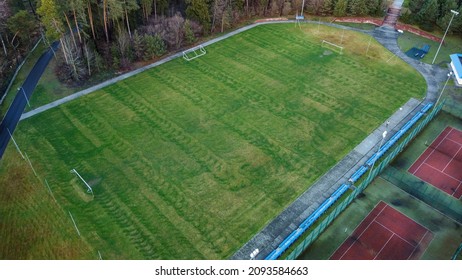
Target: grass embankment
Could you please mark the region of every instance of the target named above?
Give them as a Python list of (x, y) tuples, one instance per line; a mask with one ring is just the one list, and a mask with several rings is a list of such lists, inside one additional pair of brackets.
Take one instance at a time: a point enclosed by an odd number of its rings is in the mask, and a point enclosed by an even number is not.
[[(104, 258), (129, 259), (220, 259), (229, 257), (251, 237), (397, 109), (411, 97), (421, 97), (425, 90), (425, 83), (420, 75), (373, 41), (365, 58), (369, 37), (348, 31), (341, 36), (337, 29), (314, 25), (303, 25), (301, 30), (289, 23), (258, 27), (208, 47), (206, 55), (190, 62), (178, 59), (61, 106), (20, 123), (16, 141), (29, 155), (39, 174), (47, 179), (61, 207), (72, 212), (82, 234), (94, 250), (100, 250)], [(322, 39), (346, 46), (344, 56), (320, 47)], [(70, 171), (74, 167), (93, 188), (95, 197), (86, 194), (82, 183)], [(11, 144), (6, 158), (14, 156)], [(1, 167), (3, 172), (10, 172), (4, 162)]]
[(54, 201), (52, 196), (48, 192), (44, 182), (36, 178), (32, 170), (11, 146), (6, 153), (1, 163), (0, 174), (0, 240), (0, 259), (89, 259), (98, 257), (97, 252), (92, 250), (86, 241), (78, 236), (66, 211)]

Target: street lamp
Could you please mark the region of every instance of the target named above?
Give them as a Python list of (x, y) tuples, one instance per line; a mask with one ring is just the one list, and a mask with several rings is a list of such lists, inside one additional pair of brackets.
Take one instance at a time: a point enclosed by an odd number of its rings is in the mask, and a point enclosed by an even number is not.
[(441, 47), (444, 41), (446, 35), (448, 31), (454, 17), (459, 14), (459, 12), (452, 10), (451, 9), (452, 16), (450, 21), (446, 30), (439, 46), (436, 53), (434, 58), (432, 62), (433, 65), (435, 61)]
[(448, 77), (442, 89), (436, 102), (435, 103), (435, 108), (438, 103), (444, 91), (446, 86), (447, 86), (449, 80), (452, 76), (453, 72), (452, 71), (448, 73), (447, 76)]
[(22, 90), (23, 93), (27, 102), (28, 106), (31, 107), (25, 91), (23, 88), (24, 87), (21, 87), (17, 89), (19, 90), (17, 91)]
[[(380, 151), (381, 145), (382, 147), (383, 142), (386, 137), (387, 133), (386, 129), (382, 134), (382, 138), (378, 148), (377, 151), (377, 152)], [(372, 171), (374, 167), (375, 163), (378, 160), (376, 159), (375, 159), (371, 167), (368, 178), (368, 180), (371, 175), (372, 175)]]

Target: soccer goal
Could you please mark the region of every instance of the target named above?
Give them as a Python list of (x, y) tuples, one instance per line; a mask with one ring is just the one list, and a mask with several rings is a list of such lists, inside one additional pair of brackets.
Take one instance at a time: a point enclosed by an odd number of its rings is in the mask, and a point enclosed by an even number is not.
[(188, 61), (190, 61), (206, 54), (206, 51), (202, 45), (201, 45), (194, 47), (185, 51), (183, 51), (183, 58)]
[(322, 46), (323, 48), (327, 48), (331, 50), (335, 51), (341, 54), (343, 54), (343, 51), (344, 47), (340, 46), (325, 40), (322, 41)]

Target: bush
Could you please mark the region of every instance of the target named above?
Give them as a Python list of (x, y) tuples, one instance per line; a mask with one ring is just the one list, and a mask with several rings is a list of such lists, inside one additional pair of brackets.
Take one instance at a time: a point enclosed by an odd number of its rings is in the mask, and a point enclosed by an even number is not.
[(148, 60), (153, 59), (162, 55), (166, 52), (166, 49), (164, 41), (157, 35), (149, 35), (147, 34), (143, 36), (145, 49), (144, 57), (143, 55), (144, 60)]

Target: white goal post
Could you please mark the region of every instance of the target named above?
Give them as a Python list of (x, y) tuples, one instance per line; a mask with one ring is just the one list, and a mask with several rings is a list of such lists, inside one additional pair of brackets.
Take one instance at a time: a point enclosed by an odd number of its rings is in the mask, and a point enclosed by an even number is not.
[(206, 54), (206, 51), (202, 45), (201, 45), (194, 47), (185, 51), (183, 51), (183, 58), (188, 61), (190, 61)]
[(343, 54), (343, 51), (344, 47), (340, 46), (325, 40), (323, 40), (322, 43), (322, 47), (331, 49), (332, 50), (341, 53), (339, 54)]

